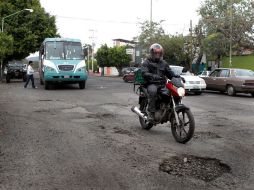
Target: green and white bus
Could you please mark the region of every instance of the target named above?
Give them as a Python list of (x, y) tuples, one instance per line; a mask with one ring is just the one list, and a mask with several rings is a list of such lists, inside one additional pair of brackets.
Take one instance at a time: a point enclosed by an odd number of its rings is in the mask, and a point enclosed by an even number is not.
[(71, 84), (78, 83), (80, 89), (85, 89), (86, 81), (88, 77), (81, 42), (79, 39), (61, 38), (46, 38), (43, 42), (40, 49), (39, 56), (39, 65), (40, 83), (45, 85), (45, 89), (49, 89), (49, 85), (62, 83), (66, 83)]

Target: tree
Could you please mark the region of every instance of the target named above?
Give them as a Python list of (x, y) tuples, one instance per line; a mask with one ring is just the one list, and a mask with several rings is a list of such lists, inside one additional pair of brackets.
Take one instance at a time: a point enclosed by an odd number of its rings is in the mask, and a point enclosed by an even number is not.
[(209, 35), (204, 39), (203, 44), (203, 49), (206, 53), (208, 57), (209, 57), (213, 60), (220, 60), (221, 56), (226, 54), (227, 52), (226, 46), (227, 42), (225, 39), (225, 38), (222, 33), (218, 32), (217, 33), (213, 33)]
[(131, 56), (127, 54), (126, 55), (126, 50), (128, 46), (115, 46), (109, 49), (109, 51), (108, 60), (109, 58), (109, 65), (117, 68), (119, 74), (121, 74), (121, 71), (123, 67), (129, 66), (131, 60)]
[[(220, 40), (223, 36), (223, 42), (227, 41), (227, 49), (229, 49), (230, 41), (232, 42), (232, 47), (236, 52), (240, 52), (241, 48), (248, 47), (252, 46), (251, 42), (253, 39), (252, 37), (253, 31), (252, 27), (254, 22), (254, 18), (252, 4), (252, 0), (205, 0), (199, 10), (199, 14), (201, 15), (201, 19), (204, 24), (206, 31), (206, 35), (208, 36), (212, 34), (221, 33)], [(225, 53), (223, 46), (219, 52)]]
[(147, 50), (150, 46), (152, 44), (159, 41), (165, 34), (164, 30), (161, 25), (161, 22), (163, 21), (157, 22), (151, 22), (147, 20), (138, 24), (140, 24), (140, 29), (141, 31), (139, 36), (134, 39), (136, 39), (138, 40), (138, 44), (143, 50)]
[(117, 46), (109, 48), (106, 44), (104, 44), (97, 50), (96, 57), (98, 65), (103, 68), (104, 67), (116, 67), (120, 75), (120, 73), (122, 68), (129, 65), (129, 64), (131, 60), (131, 56), (126, 54), (126, 50), (127, 46)]
[(23, 11), (16, 15), (10, 17), (4, 20), (4, 30), (3, 32), (13, 37), (13, 49), (12, 53), (6, 56), (4, 60), (6, 64), (9, 60), (18, 59), (22, 59), (26, 57), (31, 53), (38, 51), (41, 44), (45, 37), (56, 37), (58, 36), (56, 27), (55, 22), (55, 17), (51, 16), (47, 13), (45, 11), (41, 6), (39, 0), (33, 0), (29, 1), (25, 0), (1, 0), (0, 5), (0, 17), (2, 18), (9, 15), (21, 10), (29, 8), (29, 9), (33, 9), (33, 13), (29, 13), (28, 11)]
[(0, 62), (1, 60), (0, 67), (0, 78), (2, 82), (3, 63), (3, 61), (5, 57), (12, 53), (13, 41), (13, 40), (12, 36), (8, 35), (4, 33), (0, 33)]
[(185, 37), (182, 35), (174, 35), (168, 36), (170, 35), (166, 35), (157, 42), (161, 44), (164, 50), (164, 58), (169, 64), (174, 65), (179, 65), (186, 66), (188, 67), (190, 59), (190, 55), (188, 49), (185, 47), (187, 46), (186, 41), (186, 37)]

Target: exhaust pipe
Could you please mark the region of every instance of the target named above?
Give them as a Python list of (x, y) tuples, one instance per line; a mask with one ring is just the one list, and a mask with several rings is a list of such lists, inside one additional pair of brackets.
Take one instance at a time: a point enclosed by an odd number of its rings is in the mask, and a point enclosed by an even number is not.
[(133, 110), (131, 111), (135, 113), (140, 117), (141, 117), (146, 120), (147, 118), (140, 110), (140, 109), (135, 106), (132, 106), (131, 110)]

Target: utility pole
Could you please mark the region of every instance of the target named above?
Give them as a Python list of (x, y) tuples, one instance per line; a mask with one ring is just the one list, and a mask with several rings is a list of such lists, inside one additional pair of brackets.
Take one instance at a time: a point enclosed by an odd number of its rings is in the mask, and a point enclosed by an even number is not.
[(153, 0), (151, 0), (150, 3), (150, 27), (152, 24), (152, 17), (153, 7), (152, 9), (153, 5)]
[(193, 31), (192, 24), (192, 20), (190, 20), (190, 30), (189, 28), (190, 34), (190, 51), (191, 55), (190, 66), (190, 70), (192, 73), (192, 68), (193, 54)]
[(87, 56), (88, 68), (88, 73), (89, 71), (89, 43), (88, 46), (86, 47), (88, 47), (87, 51), (88, 57)]
[(91, 57), (92, 61), (92, 73), (94, 70), (94, 53), (95, 43), (94, 39), (95, 39), (94, 33), (97, 31), (93, 29), (88, 30), (91, 32), (92, 32), (92, 36), (88, 37), (92, 40), (92, 59)]
[(232, 15), (233, 7), (233, 1), (231, 0), (230, 8), (231, 6), (230, 11), (230, 43), (229, 58), (229, 67), (232, 67), (232, 32), (233, 18), (233, 13)]

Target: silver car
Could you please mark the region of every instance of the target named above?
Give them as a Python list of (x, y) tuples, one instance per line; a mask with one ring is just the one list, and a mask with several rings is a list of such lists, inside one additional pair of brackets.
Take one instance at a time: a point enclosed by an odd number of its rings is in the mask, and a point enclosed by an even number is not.
[(205, 80), (198, 76), (196, 76), (188, 71), (186, 72), (182, 72), (184, 68), (185, 67), (177, 66), (170, 66), (174, 73), (181, 76), (185, 81), (184, 86), (187, 93), (189, 92), (193, 92), (197, 95), (203, 94), (202, 93), (206, 88), (206, 84)]

